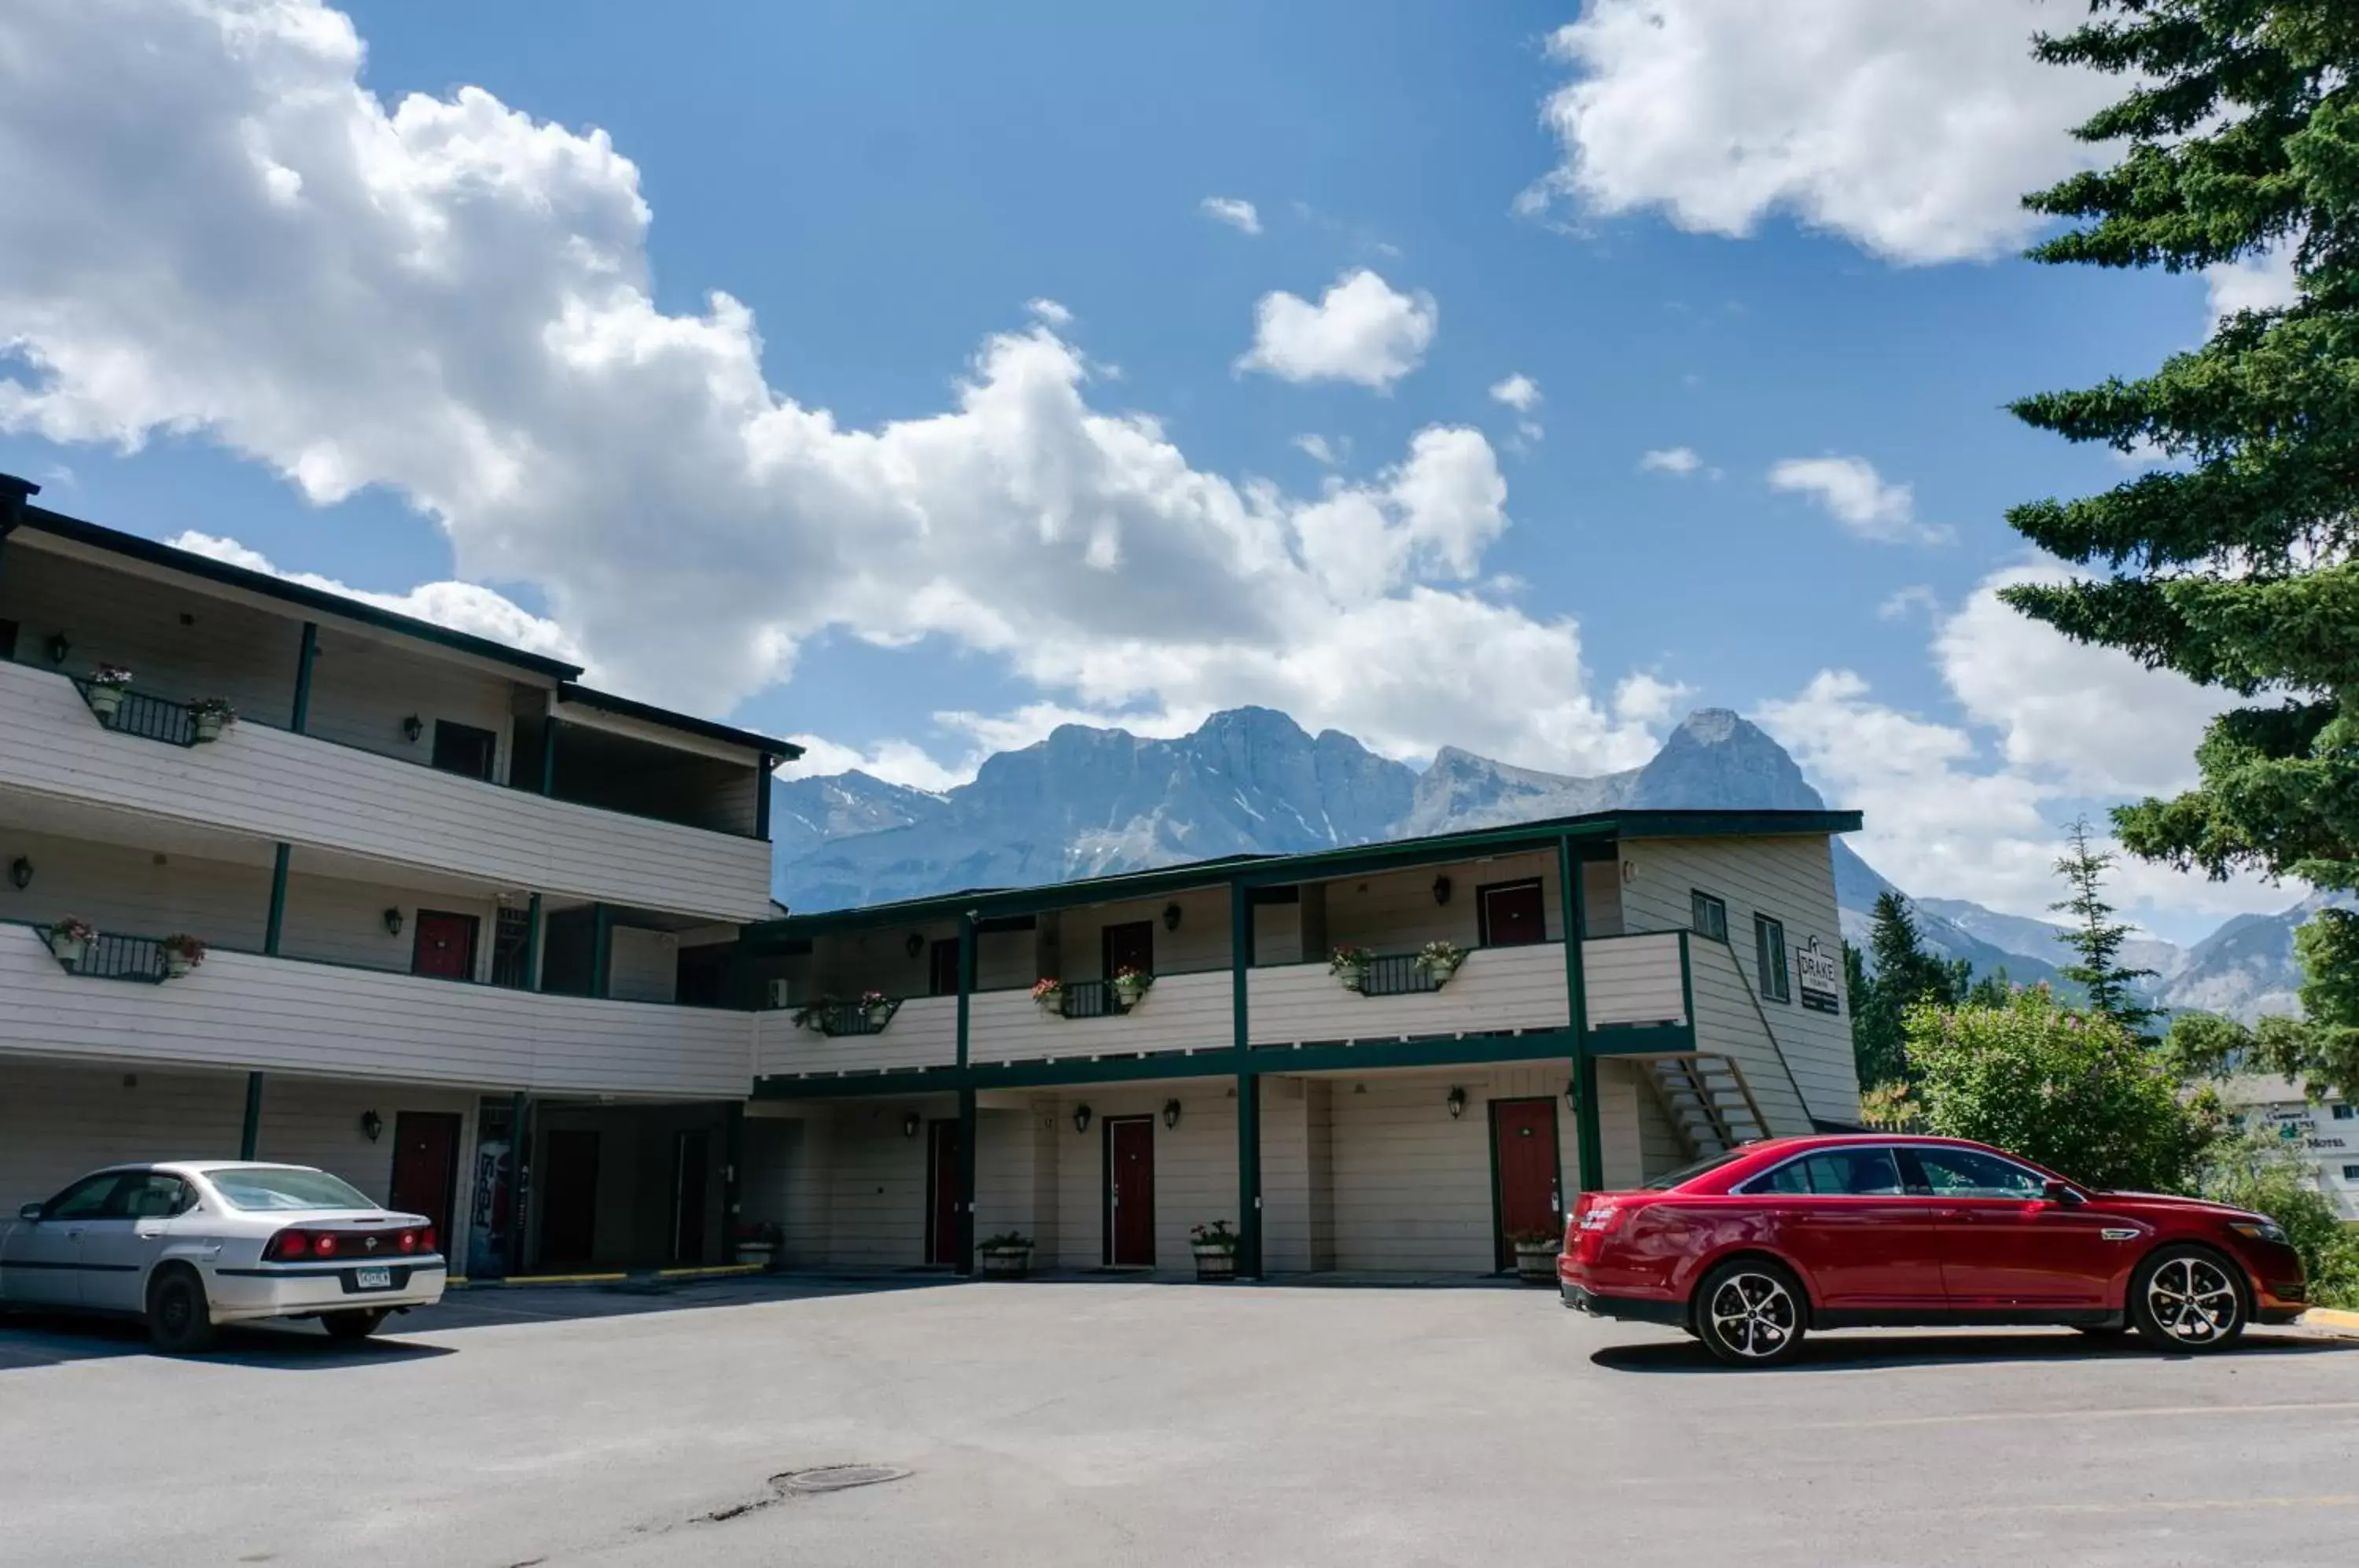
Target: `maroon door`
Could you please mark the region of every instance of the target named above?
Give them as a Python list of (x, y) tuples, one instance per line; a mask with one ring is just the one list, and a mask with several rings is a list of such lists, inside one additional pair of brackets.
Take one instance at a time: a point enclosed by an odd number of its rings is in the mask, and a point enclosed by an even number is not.
[(1107, 1120), (1108, 1170), (1108, 1263), (1119, 1267), (1150, 1267), (1156, 1262), (1153, 1117), (1125, 1117)]
[(439, 1245), (447, 1249), (453, 1244), (451, 1233), (457, 1156), (462, 1118), (458, 1114), (397, 1112), (393, 1160), (387, 1206), (396, 1211), (424, 1215), (434, 1223)]
[(1491, 1101), (1499, 1231), (1495, 1248), (1496, 1266), (1504, 1269), (1514, 1263), (1511, 1237), (1523, 1233), (1562, 1233), (1561, 1190), (1554, 1103), (1553, 1098)]
[(960, 1181), (959, 1122), (946, 1119), (931, 1123), (929, 1154), (931, 1201), (929, 1224), (928, 1262), (955, 1267), (959, 1262), (959, 1187)]
[(535, 1177), (542, 1211), (540, 1262), (544, 1269), (558, 1269), (590, 1262), (595, 1255), (595, 1221), (599, 1158), (599, 1133), (582, 1129), (550, 1129), (543, 1138), (541, 1169)]
[(1151, 975), (1154, 969), (1152, 921), (1136, 921), (1106, 926), (1103, 931), (1102, 978), (1110, 983), (1125, 969), (1136, 969)]
[(1545, 905), (1542, 884), (1536, 880), (1486, 886), (1477, 889), (1481, 943), (1485, 946), (1502, 946), (1538, 943), (1545, 941)]
[(421, 909), (416, 911), (412, 969), (414, 975), (465, 981), (473, 977), (477, 919), (469, 915)]

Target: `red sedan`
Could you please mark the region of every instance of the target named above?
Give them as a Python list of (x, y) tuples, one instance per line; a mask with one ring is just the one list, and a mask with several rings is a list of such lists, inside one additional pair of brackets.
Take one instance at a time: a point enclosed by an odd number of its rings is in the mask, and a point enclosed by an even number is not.
[(2249, 1322), (2284, 1323), (2305, 1309), (2303, 1266), (2278, 1226), (2265, 1216), (2190, 1198), (2091, 1190), (1996, 1149), (1962, 1140), (1919, 1137), (1842, 1136), (1765, 1139), (1671, 1173), (1638, 1191), (1581, 1193), (1570, 1221), (1558, 1274), (1565, 1305), (1596, 1314), (1680, 1326), (1727, 1363), (1762, 1367), (1793, 1356), (1808, 1330), (1854, 1326), (2058, 1324), (2102, 1334), (2133, 1329), (2152, 1346), (2180, 1353), (2216, 1350), (2234, 1343)]

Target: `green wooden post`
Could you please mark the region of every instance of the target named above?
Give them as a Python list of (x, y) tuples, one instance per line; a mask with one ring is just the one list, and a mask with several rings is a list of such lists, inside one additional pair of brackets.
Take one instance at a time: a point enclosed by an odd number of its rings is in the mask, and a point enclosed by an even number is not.
[[(975, 1091), (970, 1083), (959, 1089), (958, 1180), (956, 1271), (963, 1277), (974, 1271), (976, 1172), (979, 1116)], [(958, 923), (958, 984), (956, 1006), (956, 1064), (962, 1077), (969, 1064), (971, 1003), (976, 969), (977, 929), (973, 912), (961, 913)]]
[(592, 970), (591, 980), (591, 996), (603, 999), (610, 995), (611, 971), (612, 913), (609, 906), (602, 902), (593, 905)]
[(543, 727), (538, 787), (538, 792), (545, 797), (552, 795), (556, 768), (558, 732), (558, 721), (552, 713), (545, 719)]
[(1598, 1103), (1597, 1069), (1588, 1029), (1582, 943), (1585, 933), (1585, 902), (1579, 861), (1574, 856), (1571, 835), (1563, 835), (1557, 841), (1570, 1027), (1573, 1040), (1573, 1072), (1579, 1181), (1582, 1191), (1597, 1191), (1604, 1185), (1602, 1152), (1602, 1118)]
[(542, 895), (536, 891), (529, 896), (527, 909), (527, 928), (523, 960), (523, 989), (537, 992), (541, 988), (539, 964), (542, 920)]
[(255, 1160), (257, 1155), (259, 1127), (265, 1074), (258, 1071), (249, 1072), (247, 1076), (239, 1158), (244, 1160)]
[(1249, 979), (1254, 943), (1252, 888), (1240, 882), (1232, 884), (1233, 1050), (1237, 1068), (1239, 1236), (1236, 1272), (1240, 1278), (1259, 1278), (1262, 1273), (1262, 1212), (1258, 1105), (1258, 1075), (1250, 1069)]
[(290, 730), (297, 734), (306, 734), (314, 664), (318, 652), (318, 628), (316, 623), (307, 621), (302, 625), (297, 673), (290, 718)]
[(280, 953), (292, 847), (288, 844), (282, 842), (276, 844), (264, 939), (265, 955), (276, 956)]
[(759, 755), (756, 777), (756, 800), (755, 838), (768, 843), (771, 833), (772, 788), (771, 772), (774, 759), (768, 753)]

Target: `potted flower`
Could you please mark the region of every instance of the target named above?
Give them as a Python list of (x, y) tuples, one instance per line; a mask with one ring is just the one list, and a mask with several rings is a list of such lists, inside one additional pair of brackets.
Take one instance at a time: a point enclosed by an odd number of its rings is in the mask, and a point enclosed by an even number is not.
[(1151, 972), (1134, 966), (1119, 969), (1112, 981), (1118, 1005), (1125, 1011), (1136, 1007), (1146, 992), (1155, 983)]
[(1554, 1284), (1557, 1280), (1557, 1263), (1561, 1239), (1560, 1232), (1550, 1231), (1518, 1231), (1508, 1237), (1515, 1255), (1517, 1279), (1525, 1284), (1542, 1285)]
[(113, 665), (99, 665), (89, 676), (86, 688), (88, 705), (102, 721), (110, 721), (120, 707), (133, 677), (131, 670)]
[(199, 744), (208, 743), (217, 739), (224, 728), (237, 719), (235, 711), (226, 699), (216, 697), (201, 697), (190, 702), (187, 707), (191, 719), (193, 742)]
[(1367, 971), (1375, 957), (1368, 949), (1353, 946), (1333, 948), (1330, 956), (1331, 971), (1346, 990), (1358, 992), (1363, 989)]
[(1417, 965), (1437, 987), (1448, 981), (1463, 963), (1466, 955), (1464, 950), (1445, 940), (1437, 940), (1425, 944), (1419, 953)]
[(85, 955), (91, 943), (96, 940), (98, 933), (94, 926), (77, 916), (66, 915), (48, 929), (47, 939), (53, 953), (60, 963), (71, 965), (79, 963)]
[(841, 1008), (841, 1004), (832, 996), (822, 996), (797, 1007), (791, 1014), (791, 1020), (795, 1027), (824, 1033), (829, 1032), (832, 1020)]
[(1031, 991), (1031, 998), (1045, 1014), (1062, 1016), (1066, 990), (1060, 980), (1044, 976), (1037, 981)]
[(741, 1222), (734, 1229), (734, 1259), (737, 1264), (756, 1266), (766, 1269), (773, 1268), (782, 1241), (782, 1228), (773, 1221)]
[(1235, 1256), (1240, 1236), (1224, 1219), (1193, 1226), (1191, 1230), (1191, 1250), (1199, 1280), (1229, 1280), (1235, 1277)]
[(896, 1006), (892, 999), (880, 991), (870, 990), (863, 993), (858, 1004), (862, 1015), (869, 1029), (881, 1029), (891, 1018)]
[(164, 959), (168, 976), (176, 978), (184, 976), (203, 962), (207, 952), (206, 944), (200, 939), (184, 932), (166, 937), (159, 944)]
[(1021, 1279), (1028, 1274), (1034, 1245), (1033, 1238), (1019, 1232), (1010, 1231), (985, 1238), (979, 1245), (982, 1275), (987, 1278)]

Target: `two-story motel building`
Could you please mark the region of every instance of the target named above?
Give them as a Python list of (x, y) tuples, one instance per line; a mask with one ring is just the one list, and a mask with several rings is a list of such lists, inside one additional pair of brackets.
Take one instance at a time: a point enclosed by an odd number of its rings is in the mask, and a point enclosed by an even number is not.
[[(782, 919), (768, 899), (767, 775), (793, 746), (589, 691), (573, 667), (60, 516), (0, 481), (0, 1201), (36, 1199), (110, 1159), (249, 1155), (324, 1165), (383, 1199), (435, 1215), (474, 1274), (719, 1262), (736, 1222), (777, 1225), (793, 1267), (971, 1269), (978, 1238), (1011, 1229), (1033, 1237), (1035, 1269), (1185, 1269), (1190, 1226), (1224, 1219), (1242, 1232), (1241, 1273), (1493, 1271), (1516, 1232), (1554, 1229), (1573, 1190), (1634, 1181), (1744, 1138), (1851, 1124), (1858, 1115), (1829, 844), (1854, 812), (1613, 812), (1302, 855), (1250, 857)], [(201, 964), (175, 975), (161, 940), (185, 932), (209, 944)], [(205, 697), (227, 698), (239, 718), (209, 740), (192, 722)], [(101, 933), (69, 960), (51, 940), (70, 914)], [(97, 698), (91, 677), (104, 664), (134, 672), (119, 702)], [(1373, 956), (1352, 990), (1327, 960), (1338, 948)], [(1455, 969), (1416, 962), (1437, 941), (1463, 952)], [(1113, 983), (1124, 969), (1153, 976), (1133, 1003)]]
[[(581, 686), (579, 668), (68, 517), (30, 503), (36, 487), (0, 475), (0, 1195), (14, 1208), (110, 1160), (241, 1155), (318, 1164), (440, 1224), (451, 1255), (475, 1272), (725, 1259), (752, 1031), (725, 989), (738, 929), (769, 915), (768, 777), (792, 745), (656, 710)], [(208, 944), (201, 964), (172, 975), (161, 940), (186, 933)], [(49, 935), (70, 915), (100, 933), (69, 963)], [(236, 720), (206, 739), (196, 718), (207, 698), (225, 699)], [(107, 665), (131, 672), (130, 686), (108, 697), (91, 678)], [(529, 1143), (528, 1182), (516, 1180), (518, 1130)]]

